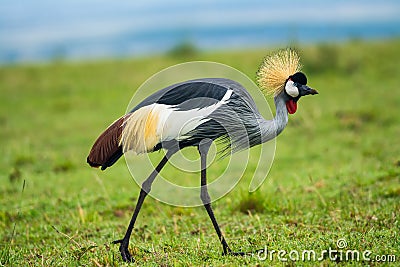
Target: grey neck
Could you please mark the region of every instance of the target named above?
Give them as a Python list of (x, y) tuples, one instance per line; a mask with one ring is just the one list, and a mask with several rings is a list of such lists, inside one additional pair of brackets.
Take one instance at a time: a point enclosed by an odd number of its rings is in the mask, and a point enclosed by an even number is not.
[(284, 98), (284, 96), (281, 92), (281, 94), (275, 97), (274, 100), (276, 108), (276, 114), (273, 120), (266, 120), (262, 119), (261, 123), (260, 121), (261, 127), (261, 139), (262, 143), (266, 142), (274, 138), (280, 134), (286, 126), (288, 122), (288, 112), (286, 106), (286, 102)]

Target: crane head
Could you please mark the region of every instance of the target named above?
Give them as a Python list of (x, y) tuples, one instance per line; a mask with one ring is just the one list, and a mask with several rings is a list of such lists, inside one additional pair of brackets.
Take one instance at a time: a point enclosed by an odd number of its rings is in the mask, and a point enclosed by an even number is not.
[(268, 94), (274, 94), (275, 97), (282, 95), (285, 99), (288, 112), (291, 114), (295, 113), (297, 109), (297, 102), (302, 96), (309, 95), (313, 95), (318, 93), (317, 91), (307, 86), (307, 77), (301, 71), (300, 57), (298, 55), (295, 50), (289, 49), (281, 50), (264, 58), (264, 60), (257, 73), (257, 80), (260, 87)]
[(307, 78), (305, 74), (301, 72), (297, 72), (294, 74), (289, 76), (285, 83), (284, 91), (286, 104), (287, 109), (290, 114), (294, 114), (296, 112), (297, 108), (297, 102), (300, 98), (301, 97), (307, 95), (314, 95), (319, 93), (316, 90), (311, 88), (306, 85), (307, 83)]

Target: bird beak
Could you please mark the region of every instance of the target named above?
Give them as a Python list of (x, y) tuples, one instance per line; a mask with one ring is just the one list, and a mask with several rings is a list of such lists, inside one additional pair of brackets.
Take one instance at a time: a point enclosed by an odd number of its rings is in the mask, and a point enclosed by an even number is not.
[(301, 89), (303, 89), (300, 91), (303, 91), (303, 95), (313, 95), (318, 94), (318, 90), (317, 92), (316, 90), (305, 85), (302, 85)]
[(310, 94), (313, 95), (318, 94), (318, 91), (314, 89), (310, 88)]

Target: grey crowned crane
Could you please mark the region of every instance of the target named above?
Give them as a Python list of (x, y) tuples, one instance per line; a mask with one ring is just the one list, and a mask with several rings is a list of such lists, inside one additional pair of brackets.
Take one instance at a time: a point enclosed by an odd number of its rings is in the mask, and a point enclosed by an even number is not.
[(219, 140), (225, 145), (222, 151), (225, 155), (257, 145), (275, 138), (286, 127), (288, 120), (288, 113), (292, 114), (296, 112), (298, 100), (303, 96), (317, 94), (317, 91), (307, 86), (307, 78), (300, 70), (299, 56), (292, 50), (286, 49), (266, 57), (261, 65), (257, 75), (258, 83), (265, 93), (274, 95), (276, 114), (272, 120), (265, 120), (260, 114), (253, 99), (245, 88), (240, 84), (232, 80), (220, 78), (208, 78), (192, 80), (172, 85), (157, 92), (146, 98), (129, 112), (110, 125), (96, 140), (87, 159), (90, 166), (99, 167), (103, 170), (111, 166), (127, 151), (132, 151), (138, 154), (143, 153), (148, 153), (162, 149), (166, 149), (166, 154), (147, 179), (143, 182), (136, 206), (125, 235), (122, 239), (112, 242), (120, 245), (119, 250), (124, 261), (134, 261), (128, 249), (130, 237), (139, 212), (145, 198), (150, 191), (153, 181), (172, 155), (181, 149), (190, 146), (196, 146), (200, 154), (201, 168), (201, 190), (200, 197), (211, 220), (223, 249), (223, 254), (243, 255), (243, 252), (232, 252), (222, 234), (212, 209), (210, 197), (207, 188), (206, 163), (207, 156), (211, 143), (215, 140)]

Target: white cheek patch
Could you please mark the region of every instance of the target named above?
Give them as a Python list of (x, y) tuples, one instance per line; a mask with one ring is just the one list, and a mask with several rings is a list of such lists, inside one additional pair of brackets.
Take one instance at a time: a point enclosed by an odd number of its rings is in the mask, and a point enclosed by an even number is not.
[(293, 81), (289, 80), (289, 82), (288, 80), (285, 86), (285, 90), (287, 94), (293, 97), (297, 97), (299, 94), (298, 88), (295, 86)]

